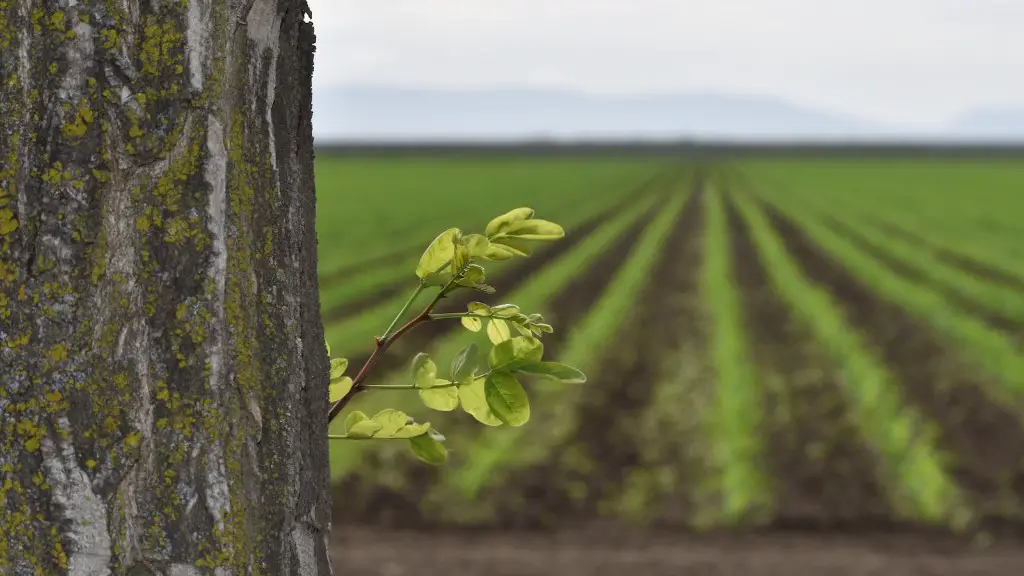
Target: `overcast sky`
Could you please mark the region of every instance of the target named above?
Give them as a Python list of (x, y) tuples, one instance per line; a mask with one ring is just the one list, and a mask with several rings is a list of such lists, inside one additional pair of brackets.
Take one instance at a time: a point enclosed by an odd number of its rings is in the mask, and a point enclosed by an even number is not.
[(796, 103), (888, 122), (927, 126), (977, 106), (1024, 106), (1024, 0), (309, 0), (318, 37), (314, 89), (319, 90), (342, 84), (382, 83), (421, 87), (463, 88), (533, 86), (577, 89), (593, 93), (710, 92), (779, 96)]

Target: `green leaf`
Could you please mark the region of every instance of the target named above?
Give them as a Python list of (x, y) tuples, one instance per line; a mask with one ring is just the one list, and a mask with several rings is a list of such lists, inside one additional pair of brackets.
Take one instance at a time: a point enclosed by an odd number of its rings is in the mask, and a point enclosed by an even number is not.
[[(459, 388), (454, 386), (446, 386), (448, 387), (433, 388), (425, 390), (419, 390), (419, 396), (424, 405), (431, 409), (441, 411), (452, 411), (459, 405)], [(447, 381), (438, 380), (438, 383), (447, 383)]]
[(518, 254), (511, 249), (505, 246), (493, 243), (491, 243), (488, 249), (483, 257), (489, 260), (496, 261), (502, 261), (511, 259), (518, 255)]
[(457, 228), (451, 228), (439, 234), (423, 253), (416, 268), (416, 276), (424, 280), (432, 274), (439, 272), (449, 264), (455, 257), (455, 246), (461, 235), (461, 231)]
[(517, 370), (519, 365), (536, 363), (542, 359), (544, 347), (540, 340), (529, 336), (518, 336), (497, 344), (492, 348), (488, 355), (488, 365), (493, 370)]
[(503, 250), (510, 253), (515, 256), (529, 257), (532, 253), (532, 248), (525, 240), (513, 237), (504, 236), (492, 240), (491, 247), (493, 249)]
[(344, 376), (331, 382), (329, 386), (329, 402), (333, 404), (349, 393), (353, 385), (353, 379), (347, 376)]
[(561, 239), (565, 236), (564, 229), (559, 225), (549, 221), (537, 219), (529, 219), (510, 223), (508, 227), (503, 230), (507, 236), (526, 240), (541, 240), (545, 241)]
[(420, 424), (416, 423), (407, 424), (397, 431), (392, 437), (398, 439), (408, 439), (427, 434), (430, 428), (430, 422)]
[(461, 279), (456, 283), (462, 286), (471, 287), (484, 282), (486, 279), (486, 273), (483, 267), (477, 264), (470, 264), (466, 269)]
[(492, 343), (496, 345), (511, 338), (511, 333), (507, 323), (503, 320), (493, 318), (488, 322), (487, 331), (487, 336)]
[(345, 426), (346, 431), (350, 430), (354, 425), (360, 422), (369, 420), (369, 418), (364, 412), (360, 411), (354, 411), (346, 417)]
[(447, 459), (447, 449), (440, 442), (436, 440), (429, 434), (424, 434), (410, 439), (410, 447), (415, 456), (422, 461), (432, 465), (442, 465)]
[[(469, 249), (465, 246), (457, 244), (454, 248), (454, 256), (451, 262), (450, 269), (452, 275), (458, 274), (463, 267), (469, 265), (470, 255)], [(483, 270), (481, 266), (480, 270)]]
[(501, 318), (511, 318), (519, 313), (519, 307), (513, 304), (501, 304), (490, 308), (490, 311), (493, 316)]
[(371, 438), (383, 427), (380, 423), (370, 419), (364, 419), (354, 423), (351, 427), (346, 429), (346, 435), (352, 438)]
[(428, 354), (421, 352), (415, 356), (412, 362), (412, 370), (416, 388), (428, 389), (433, 386), (436, 378), (437, 372), (436, 364), (431, 360)]
[(529, 219), (534, 215), (534, 210), (527, 207), (522, 207), (510, 211), (491, 220), (485, 228), (485, 234), (489, 239), (505, 231), (514, 223)]
[(374, 415), (371, 420), (381, 426), (373, 435), (374, 438), (392, 438), (400, 430), (405, 427), (409, 419), (407, 415), (403, 412), (398, 410), (388, 408), (381, 411)]
[(472, 332), (479, 332), (482, 327), (482, 322), (480, 318), (474, 317), (464, 317), (460, 319), (462, 325), (468, 330)]
[(570, 384), (581, 384), (587, 381), (585, 374), (581, 371), (570, 366), (556, 362), (545, 361), (525, 364), (515, 368), (515, 371), (543, 377)]
[(486, 401), (495, 416), (503, 422), (515, 427), (525, 424), (530, 419), (530, 406), (526, 391), (512, 373), (501, 371), (490, 373), (486, 380), (484, 392)]
[(431, 273), (422, 278), (422, 284), (424, 287), (443, 286), (447, 284), (452, 278), (452, 274), (448, 271), (441, 271), (443, 272)]
[(451, 367), (451, 377), (454, 382), (465, 383), (472, 380), (478, 363), (479, 349), (475, 343), (470, 343), (465, 347), (454, 357)]
[(516, 313), (507, 317), (508, 320), (518, 325), (525, 326), (529, 326), (530, 322), (529, 318), (524, 314), (520, 313)]
[(480, 291), (487, 294), (493, 294), (497, 291), (493, 286), (486, 284), (478, 284), (471, 287), (474, 289)]
[(328, 342), (325, 337), (325, 344), (327, 352), (328, 357), (330, 357), (331, 353), (331, 348), (329, 342)]
[(470, 302), (467, 306), (467, 310), (471, 313), (480, 316), (486, 317), (491, 315), (490, 307), (482, 302)]
[(471, 257), (476, 258), (480, 258), (484, 257), (490, 245), (489, 241), (485, 236), (478, 234), (471, 234), (463, 237), (463, 243), (469, 250)]
[(348, 364), (348, 360), (344, 358), (335, 358), (331, 360), (330, 375), (330, 379), (336, 379), (342, 376), (347, 368)]
[(513, 323), (512, 327), (513, 326), (521, 335), (531, 337), (531, 338), (535, 337), (535, 333), (530, 327), (522, 325), (518, 323)]
[(485, 379), (481, 378), (477, 378), (472, 383), (458, 387), (459, 400), (464, 411), (472, 415), (475, 419), (484, 424), (490, 426), (500, 426), (502, 422), (493, 412), (487, 402), (485, 395)]

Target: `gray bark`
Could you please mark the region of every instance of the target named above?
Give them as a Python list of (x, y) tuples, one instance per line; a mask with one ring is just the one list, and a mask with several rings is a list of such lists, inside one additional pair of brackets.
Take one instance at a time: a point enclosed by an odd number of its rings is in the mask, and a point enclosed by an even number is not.
[(330, 575), (326, 539), (330, 527), (326, 429), (328, 368), (317, 291), (311, 103), (313, 32), (304, 0), (0, 0), (0, 574)]

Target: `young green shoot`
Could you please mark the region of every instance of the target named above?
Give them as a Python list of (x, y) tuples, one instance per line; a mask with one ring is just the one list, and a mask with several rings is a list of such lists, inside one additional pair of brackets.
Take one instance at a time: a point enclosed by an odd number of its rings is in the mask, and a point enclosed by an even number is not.
[[(482, 263), (530, 256), (534, 243), (555, 241), (564, 237), (564, 229), (552, 222), (535, 218), (531, 208), (517, 208), (489, 221), (483, 234), (466, 234), (454, 227), (439, 234), (425, 250), (414, 271), (418, 282), (411, 296), (382, 335), (375, 337), (372, 353), (354, 377), (345, 376), (349, 361), (343, 358), (330, 358), (329, 423), (338, 418), (355, 396), (368, 390), (415, 390), (426, 408), (449, 412), (460, 408), (485, 426), (521, 426), (530, 419), (530, 400), (519, 378), (527, 375), (572, 384), (586, 383), (586, 377), (580, 370), (564, 364), (543, 360), (542, 336), (554, 331), (539, 313), (525, 314), (514, 304), (491, 305), (476, 301), (469, 303), (465, 312), (433, 313), (439, 301), (457, 290), (475, 290), (488, 295), (497, 291), (486, 282), (486, 271)], [(366, 381), (378, 363), (393, 344), (420, 324), (457, 319), (466, 330), (487, 335), (486, 352), (475, 343), (468, 344), (452, 359), (448, 373), (439, 378), (438, 365), (422, 351), (411, 360), (410, 384), (373, 384)], [(328, 434), (329, 440), (407, 440), (414, 455), (424, 462), (437, 465), (448, 460), (444, 436), (427, 422), (420, 423), (404, 412), (388, 408), (372, 416), (354, 410), (345, 417), (344, 434)], [(417, 298), (425, 291), (437, 289), (427, 306), (403, 323)]]

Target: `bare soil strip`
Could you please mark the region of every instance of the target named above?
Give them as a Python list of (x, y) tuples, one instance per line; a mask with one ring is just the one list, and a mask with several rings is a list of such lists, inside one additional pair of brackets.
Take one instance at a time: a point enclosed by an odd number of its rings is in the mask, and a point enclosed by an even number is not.
[(1024, 548), (998, 546), (986, 549), (971, 548), (960, 541), (933, 535), (880, 533), (872, 536), (825, 535), (817, 532), (695, 535), (631, 532), (617, 527), (613, 530), (585, 530), (547, 534), (515, 532), (392, 532), (376, 530), (335, 530), (332, 535), (332, 565), (337, 573), (376, 576), (616, 576), (631, 574), (650, 576), (798, 576), (827, 574), (831, 576), (1004, 576), (1017, 573), (1024, 562)]
[[(699, 281), (703, 211), (702, 194), (694, 192), (666, 240), (666, 246), (643, 290), (636, 298), (636, 312), (610, 343), (587, 386), (589, 391), (578, 405), (565, 408), (578, 411), (577, 432), (562, 445), (554, 447), (545, 463), (511, 475), (487, 497), (499, 498), (502, 493), (518, 492), (523, 495), (499, 511), (502, 520), (518, 518), (514, 526), (570, 525), (601, 515), (600, 504), (618, 497), (628, 473), (641, 464), (640, 453), (644, 442), (686, 442), (679, 438), (638, 438), (640, 420), (656, 386), (664, 382), (664, 352), (676, 349), (680, 336), (693, 324), (675, 304), (677, 294), (696, 290)], [(629, 255), (628, 250), (602, 264), (608, 272), (606, 280), (598, 284), (582, 284), (580, 288), (590, 291), (589, 299), (594, 301)], [(572, 464), (581, 459), (589, 464), (581, 467)], [(579, 309), (585, 313), (592, 303)]]
[[(383, 486), (368, 486), (363, 478), (373, 474), (349, 477), (334, 487), (334, 516), (338, 521), (348, 523), (372, 523), (395, 527), (408, 527), (429, 525), (431, 520), (422, 516), (418, 503), (426, 493), (431, 484), (440, 480), (439, 470), (413, 462), (408, 466), (403, 467), (401, 473), (410, 475), (411, 480), (405, 484), (414, 488), (412, 492), (400, 493)], [(574, 323), (582, 319), (624, 262), (643, 231), (655, 215), (656, 205), (629, 228), (602, 257), (560, 290), (553, 299), (552, 309), (558, 311), (557, 318), (550, 318), (557, 327), (563, 327), (545, 338), (545, 357), (556, 358)], [(503, 292), (513, 292), (521, 281), (565, 252), (566, 248), (553, 255), (549, 251), (523, 261), (532, 265), (525, 272), (512, 276), (515, 280), (501, 286)], [(415, 335), (420, 346), (441, 336), (452, 328), (452, 323), (428, 323), (406, 336), (411, 341)], [(379, 462), (371, 451), (366, 457), (364, 468), (370, 470), (387, 466), (394, 467), (394, 462)], [(403, 361), (408, 355), (389, 351), (387, 358), (400, 358), (389, 366), (381, 362), (378, 369), (385, 372)], [(446, 309), (462, 309), (475, 296), (470, 295), (454, 305), (448, 305)], [(516, 484), (521, 492), (529, 495), (531, 486)], [(652, 193), (663, 192), (666, 188), (664, 179)], [(565, 246), (573, 236), (568, 234), (566, 239), (554, 246)], [(516, 514), (509, 514), (509, 523), (516, 523)], [(577, 242), (585, 235), (576, 231)]]
[(923, 273), (911, 267), (869, 242), (853, 227), (834, 217), (828, 216), (824, 219), (832, 230), (843, 237), (899, 275), (917, 284), (924, 286), (940, 295), (955, 307), (980, 319), (991, 327), (1013, 337), (1019, 336), (1024, 328), (1019, 322), (1001, 315), (997, 312), (959, 294), (949, 287), (933, 281)]
[(426, 246), (416, 246), (403, 248), (369, 259), (350, 264), (326, 273), (320, 277), (318, 283), (322, 291), (336, 284), (345, 282), (348, 278), (368, 271), (393, 265), (413, 259), (420, 255)]
[(907, 396), (926, 416), (939, 425), (939, 448), (954, 455), (949, 470), (982, 517), (979, 521), (993, 529), (1001, 526), (1016, 531), (1021, 518), (1021, 503), (1024, 499), (1024, 430), (1011, 412), (991, 402), (983, 393), (983, 378), (958, 357), (956, 352), (923, 324), (896, 305), (884, 300), (817, 245), (795, 224), (768, 203), (762, 203), (762, 207), (781, 238), (808, 278), (830, 290), (844, 308), (848, 321), (875, 344), (878, 357), (901, 383)]
[(832, 528), (866, 522), (874, 524), (893, 515), (876, 474), (876, 463), (862, 439), (843, 399), (837, 373), (808, 330), (775, 292), (745, 223), (731, 200), (727, 205), (734, 276), (742, 295), (743, 315), (748, 331), (753, 358), (764, 395), (767, 466), (776, 484), (776, 510), (774, 523), (785, 526)]

